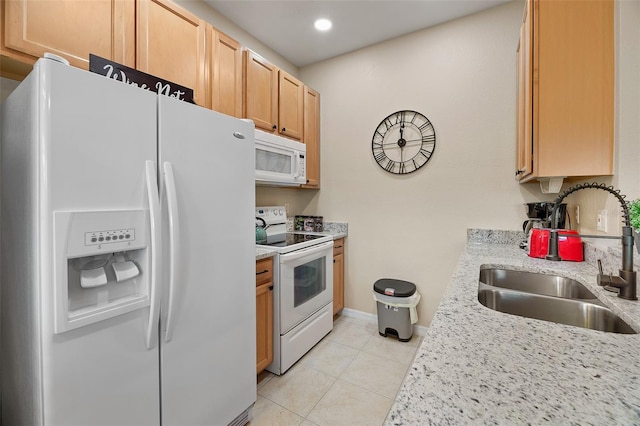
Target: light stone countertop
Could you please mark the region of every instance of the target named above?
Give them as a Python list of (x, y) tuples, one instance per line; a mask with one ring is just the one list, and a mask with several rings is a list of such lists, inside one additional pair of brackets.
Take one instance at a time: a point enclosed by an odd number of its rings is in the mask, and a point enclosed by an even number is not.
[[(479, 238), (470, 230), (468, 244), (459, 261), (446, 291), (413, 363), (407, 374), (386, 421), (386, 425), (444, 425), (481, 424), (504, 425), (533, 424), (612, 424), (623, 425), (640, 424), (640, 335), (628, 335), (602, 332), (510, 315), (486, 308), (477, 301), (478, 276), (481, 265), (504, 266), (513, 269), (549, 272), (576, 279), (584, 284), (603, 302), (636, 330), (640, 332), (640, 301), (626, 301), (596, 285), (597, 268), (590, 262), (554, 262), (528, 257), (515, 241), (522, 239), (523, 233), (511, 233), (514, 240), (489, 230)], [(604, 255), (585, 248), (587, 261)], [(607, 266), (615, 261), (607, 258)]]
[(271, 249), (259, 247), (256, 247), (256, 261), (259, 260), (275, 256), (278, 252), (274, 249)]

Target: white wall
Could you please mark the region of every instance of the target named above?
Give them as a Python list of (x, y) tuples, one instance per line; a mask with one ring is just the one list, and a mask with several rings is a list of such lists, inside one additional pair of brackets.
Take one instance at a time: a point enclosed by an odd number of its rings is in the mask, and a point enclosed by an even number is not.
[[(466, 229), (475, 227), (518, 230), (526, 218), (522, 203), (541, 197), (535, 184), (520, 186), (515, 181), (515, 53), (524, 6), (523, 2), (518, 1), (300, 69), (300, 78), (321, 93), (322, 189), (318, 191), (257, 190), (257, 202), (263, 205), (273, 202), (291, 202), (292, 213), (321, 214), (328, 220), (343, 220), (349, 222), (346, 259), (346, 307), (373, 313), (376, 307), (371, 294), (373, 281), (386, 276), (415, 282), (423, 297), (419, 307), (420, 324), (429, 324), (466, 242)], [(406, 176), (396, 176), (383, 171), (371, 157), (371, 137), (379, 122), (391, 112), (411, 108), (426, 115), (434, 125), (437, 135), (436, 151), (430, 162), (417, 172)]]

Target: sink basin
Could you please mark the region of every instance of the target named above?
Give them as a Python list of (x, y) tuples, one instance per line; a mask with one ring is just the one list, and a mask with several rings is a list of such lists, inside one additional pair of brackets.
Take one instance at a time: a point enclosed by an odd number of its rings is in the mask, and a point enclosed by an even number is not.
[(533, 272), (521, 271), (497, 268), (481, 268), (479, 281), (487, 285), (529, 293), (551, 296), (570, 299), (597, 299), (595, 295), (579, 282), (570, 278)]
[(479, 277), (478, 300), (484, 306), (493, 310), (513, 315), (607, 332), (630, 334), (638, 334), (626, 322), (599, 301), (594, 294), (578, 281), (560, 276), (524, 271), (519, 271), (500, 268), (481, 268)]

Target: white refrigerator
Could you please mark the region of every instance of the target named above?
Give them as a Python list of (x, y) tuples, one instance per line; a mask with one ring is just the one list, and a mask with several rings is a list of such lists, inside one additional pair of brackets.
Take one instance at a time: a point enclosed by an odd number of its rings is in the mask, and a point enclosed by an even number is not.
[(254, 173), (254, 124), (46, 59), (40, 59), (31, 73), (1, 106), (1, 277), (2, 425), (221, 425), (246, 423), (256, 396), (255, 300)]

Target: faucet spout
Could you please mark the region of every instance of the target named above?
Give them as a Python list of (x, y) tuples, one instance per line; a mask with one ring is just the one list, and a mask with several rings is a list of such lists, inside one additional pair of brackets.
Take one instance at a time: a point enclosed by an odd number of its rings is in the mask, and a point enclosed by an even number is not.
[[(630, 225), (630, 220), (628, 203), (624, 200), (625, 196), (620, 194), (620, 190), (615, 190), (613, 187), (600, 184), (594, 182), (577, 185), (570, 188), (558, 196), (554, 202), (554, 206), (551, 217), (551, 223), (556, 223), (557, 208), (565, 197), (576, 191), (589, 188), (600, 189), (609, 192), (617, 198), (621, 205), (625, 224), (622, 228), (622, 237), (594, 236), (595, 237), (621, 239), (622, 245), (622, 267), (619, 272), (619, 276), (604, 275), (600, 265), (599, 264), (600, 272), (597, 277), (598, 284), (602, 286), (614, 287), (619, 289), (618, 297), (630, 300), (637, 300), (637, 278), (636, 273), (633, 269), (633, 247), (634, 241), (632, 229)], [(554, 229), (550, 231), (547, 260), (559, 261), (561, 259), (558, 253), (558, 232), (562, 230)]]

